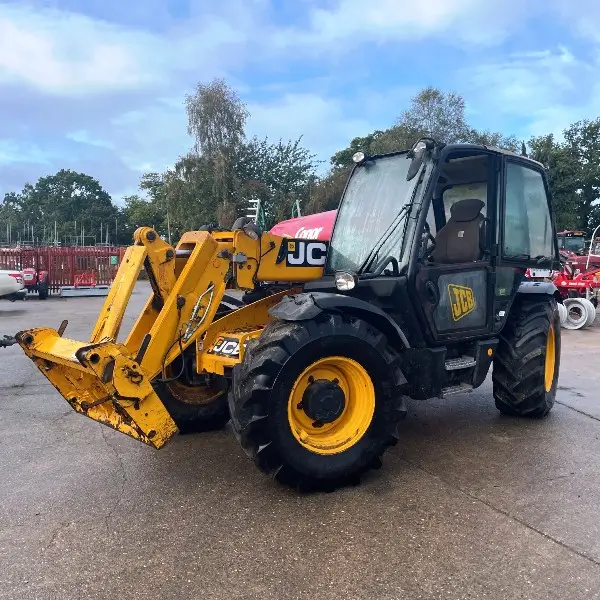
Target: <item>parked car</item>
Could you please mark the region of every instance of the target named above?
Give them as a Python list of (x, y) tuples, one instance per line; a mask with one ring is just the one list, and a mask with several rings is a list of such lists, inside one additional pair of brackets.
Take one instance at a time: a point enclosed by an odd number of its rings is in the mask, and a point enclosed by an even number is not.
[(12, 301), (19, 299), (25, 299), (27, 295), (27, 291), (23, 283), (23, 277), (22, 273), (16, 270), (0, 270), (0, 299), (8, 299)]

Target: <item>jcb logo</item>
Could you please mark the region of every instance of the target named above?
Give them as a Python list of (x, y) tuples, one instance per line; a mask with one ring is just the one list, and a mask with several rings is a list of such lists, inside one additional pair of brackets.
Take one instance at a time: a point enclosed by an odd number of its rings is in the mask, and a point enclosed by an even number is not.
[(212, 353), (223, 356), (235, 356), (239, 355), (240, 346), (238, 340), (234, 338), (219, 338), (209, 352)]
[(448, 284), (448, 291), (453, 320), (457, 321), (469, 314), (474, 310), (476, 305), (472, 288), (452, 284)]
[(296, 240), (287, 242), (286, 263), (287, 266), (295, 267), (324, 266), (326, 258), (328, 245), (326, 242), (314, 241), (307, 241)]

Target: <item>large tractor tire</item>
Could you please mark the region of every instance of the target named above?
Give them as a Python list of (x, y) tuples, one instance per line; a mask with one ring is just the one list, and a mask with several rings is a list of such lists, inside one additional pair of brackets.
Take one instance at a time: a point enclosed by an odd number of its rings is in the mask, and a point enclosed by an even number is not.
[[(229, 411), (227, 398), (228, 388), (228, 381), (223, 377), (215, 376), (208, 381), (196, 384), (192, 384), (181, 378), (177, 378), (172, 381), (158, 382), (154, 384), (158, 395), (165, 407), (176, 424), (181, 434), (195, 433), (220, 429), (224, 427), (229, 420)], [(180, 369), (178, 358), (167, 370), (167, 378), (174, 378)]]
[(401, 389), (405, 382), (398, 353), (389, 346), (383, 334), (362, 320), (322, 314), (312, 320), (297, 322), (276, 321), (267, 326), (261, 337), (248, 343), (243, 363), (234, 367), (232, 389), (229, 398), (232, 428), (243, 448), (261, 470), (273, 476), (282, 483), (303, 491), (319, 489), (329, 491), (346, 484), (357, 484), (365, 471), (381, 466), (381, 457), (387, 448), (397, 442), (397, 423), (406, 413)]
[(552, 299), (518, 297), (515, 301), (507, 322), (500, 336), (500, 340), (493, 363), (493, 390), (496, 406), (501, 413), (513, 416), (524, 416), (532, 418), (541, 418), (547, 415), (554, 405), (560, 366), (561, 337), (560, 318), (556, 301)]
[[(188, 352), (182, 357), (177, 357), (166, 369), (166, 378), (157, 380), (154, 384), (155, 390), (182, 434), (194, 433), (222, 429), (230, 420), (228, 401), (227, 397), (229, 388), (228, 379), (216, 375), (200, 377), (193, 373), (193, 352)], [(215, 320), (221, 318), (241, 305), (241, 301), (233, 297), (225, 296), (215, 316)], [(187, 361), (184, 367), (182, 360)]]

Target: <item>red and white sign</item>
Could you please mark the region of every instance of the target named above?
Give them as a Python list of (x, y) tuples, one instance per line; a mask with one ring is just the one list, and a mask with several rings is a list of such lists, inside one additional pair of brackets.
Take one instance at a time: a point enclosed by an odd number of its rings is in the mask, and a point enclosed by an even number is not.
[(269, 232), (274, 235), (298, 239), (305, 239), (327, 241), (330, 239), (337, 211), (333, 210), (287, 220), (276, 224)]

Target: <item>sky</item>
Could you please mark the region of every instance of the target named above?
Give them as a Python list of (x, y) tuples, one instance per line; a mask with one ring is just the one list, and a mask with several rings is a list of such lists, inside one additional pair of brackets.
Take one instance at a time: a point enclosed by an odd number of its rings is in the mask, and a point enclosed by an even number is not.
[(533, 134), (560, 133), (573, 121), (600, 116), (600, 1), (591, 0), (372, 0), (130, 0), (33, 0), (26, 2), (0, 2), (0, 196), (65, 167), (95, 176), (118, 204), (124, 195), (137, 193), (140, 176), (147, 171), (163, 171), (190, 149), (184, 101), (198, 83), (222, 77), (240, 94), (250, 113), (246, 133), (274, 140), (303, 138), (303, 144), (325, 161), (354, 137), (391, 126), (416, 92), (429, 85), (460, 93), (466, 100), (468, 121), (474, 126), (528, 139)]

